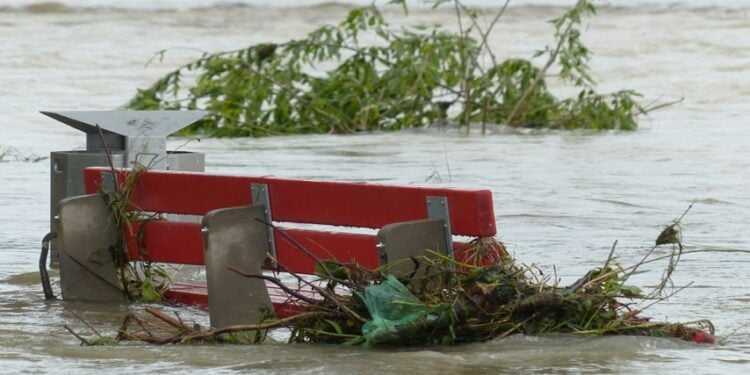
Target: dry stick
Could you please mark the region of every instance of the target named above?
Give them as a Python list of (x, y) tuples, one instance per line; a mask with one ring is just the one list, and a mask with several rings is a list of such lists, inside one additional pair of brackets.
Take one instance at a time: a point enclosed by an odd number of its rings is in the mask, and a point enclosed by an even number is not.
[[(510, 0), (506, 0), (506, 2), (490, 24), (487, 30), (483, 31), (480, 25), (479, 25), (474, 17), (470, 17), (474, 26), (478, 29), (481, 37), (481, 42), (478, 48), (479, 51), (484, 47), (489, 54), (492, 61), (492, 66), (497, 68), (498, 64), (495, 54), (489, 46), (488, 41), (489, 35), (494, 27), (506, 10), (509, 4)], [(482, 126), (482, 135), (486, 132), (487, 117), (489, 114), (489, 108), (488, 97), (485, 97), (483, 110), (484, 116)], [(476, 54), (473, 58), (474, 65), (484, 74), (486, 73), (478, 61)], [(462, 3), (461, 5), (464, 11), (468, 13), (467, 9)]]
[(681, 221), (692, 208), (694, 205), (696, 201), (695, 199), (687, 208), (683, 213), (678, 219), (674, 221), (674, 224), (679, 224)]
[(132, 314), (133, 318), (139, 326), (145, 332), (151, 337), (155, 337), (155, 335), (145, 326), (144, 322), (145, 321), (140, 318)]
[(282, 263), (278, 262), (276, 263), (282, 267), (284, 271), (288, 273), (295, 278), (313, 289), (319, 294), (329, 299), (338, 307), (347, 313), (351, 317), (363, 323), (368, 321), (352, 310), (343, 303), (336, 298), (335, 294), (329, 293), (329, 291), (324, 288), (322, 288), (301, 277), (300, 275), (291, 270)]
[(222, 334), (249, 331), (258, 331), (285, 326), (294, 321), (330, 315), (328, 313), (315, 311), (317, 312), (307, 312), (276, 320), (272, 322), (244, 325), (234, 325), (223, 328), (205, 332), (196, 333), (188, 335), (177, 335), (158, 340), (147, 340), (138, 338), (144, 341), (159, 345), (182, 342), (182, 343), (196, 340), (200, 340), (215, 337)]
[(264, 280), (270, 281), (279, 287), (285, 292), (290, 295), (296, 298), (313, 305), (317, 304), (320, 300), (315, 300), (308, 297), (304, 296), (290, 288), (278, 279), (270, 276), (253, 274), (246, 273), (236, 268), (232, 267), (228, 267), (228, 270), (236, 273), (242, 276), (250, 278), (256, 278)]
[(175, 311), (174, 314), (177, 319), (181, 325), (187, 327), (187, 326), (184, 321), (179, 314), (179, 312), (177, 311)]
[(524, 324), (537, 316), (537, 315), (541, 312), (537, 311), (530, 316), (523, 320), (501, 334), (495, 337), (495, 339), (502, 339), (510, 335), (511, 334)]
[(94, 332), (97, 336), (102, 337), (102, 335), (92, 326), (82, 318), (82, 317), (75, 313), (71, 313), (85, 325)]
[(67, 330), (73, 335), (81, 341), (81, 345), (85, 345), (90, 346), (93, 344), (91, 342), (79, 335), (74, 331), (67, 325), (63, 325), (63, 327)]
[[(618, 271), (614, 271), (603, 274), (596, 278), (584, 284), (584, 288), (594, 283), (607, 278), (619, 272), (631, 270), (634, 270), (642, 265), (652, 263), (671, 258), (674, 254), (670, 254), (650, 259), (645, 259), (635, 265), (623, 268)], [(688, 254), (705, 253), (737, 253), (750, 254), (750, 250), (736, 249), (699, 249), (695, 250), (687, 250), (682, 252), (682, 255)], [(649, 253), (653, 252), (653, 248)]]
[[(256, 220), (270, 227), (273, 231), (277, 232), (299, 250), (302, 252), (316, 263), (316, 265), (320, 265), (328, 275), (328, 278), (332, 280), (351, 287), (355, 287), (352, 284), (344, 280), (337, 279), (333, 277), (331, 272), (323, 261), (298, 241), (287, 233), (282, 229), (278, 227), (273, 224), (261, 219), (256, 218)], [(276, 264), (280, 264), (277, 259), (272, 259)], [(284, 268), (288, 270), (288, 268), (284, 266)], [(291, 271), (286, 271), (291, 273)]]
[(312, 318), (329, 315), (328, 313), (315, 311), (317, 312), (307, 312), (298, 314), (271, 322), (248, 325), (234, 325), (212, 331), (192, 335), (185, 337), (182, 341), (186, 341), (206, 338), (226, 333), (240, 332), (244, 331), (253, 330), (257, 331), (284, 326), (291, 322)]
[[(640, 262), (633, 266), (633, 269), (623, 278), (622, 283), (626, 282), (636, 271), (643, 262), (647, 260), (647, 259), (656, 249), (660, 245), (656, 244), (651, 248)], [(686, 209), (679, 218), (673, 221), (672, 226), (678, 225), (685, 216), (692, 208), (695, 202), (694, 200)], [(682, 253), (682, 244), (679, 244), (680, 250), (680, 256)], [(669, 257), (673, 258), (675, 255), (673, 250)], [(673, 266), (670, 261), (670, 267), (674, 267)], [(668, 276), (671, 272), (668, 273), (667, 278)]]
[(647, 309), (656, 304), (666, 300), (670, 298), (683, 290), (688, 288), (693, 285), (693, 282), (691, 282), (686, 285), (680, 287), (669, 294), (655, 300), (651, 303), (642, 308), (639, 309), (639, 312), (645, 311)]
[(335, 257), (333, 253), (321, 244), (316, 241), (312, 240), (313, 239), (308, 238), (308, 240), (319, 248), (327, 254), (331, 259), (335, 259)]
[(473, 78), (471, 75), (471, 66), (468, 62), (469, 58), (466, 54), (466, 48), (464, 40), (465, 34), (461, 13), (459, 6), (459, 0), (454, 0), (454, 6), (461, 37), (460, 46), (460, 56), (462, 64), (465, 66), (463, 79), (462, 83), (465, 103), (464, 108), (464, 118), (467, 128), (467, 135), (470, 130), (471, 108), (471, 97), (470, 82)]
[(609, 254), (602, 269), (602, 271), (605, 271), (608, 267), (610, 263), (613, 258), (614, 252), (618, 242), (616, 239), (615, 242), (613, 244)]
[(113, 161), (102, 130), (100, 126), (96, 123), (96, 127), (102, 143), (113, 177), (114, 185), (114, 191), (117, 192), (119, 191), (118, 177), (114, 166)]
[(568, 35), (571, 31), (574, 23), (571, 19), (566, 28), (561, 35), (555, 50), (552, 51), (549, 58), (543, 67), (538, 73), (534, 80), (524, 93), (520, 100), (516, 104), (508, 117), (505, 121), (507, 125), (512, 125), (513, 121), (522, 113), (531, 97), (531, 96), (546, 74), (547, 71), (556, 60), (559, 53)]
[(640, 112), (645, 114), (646, 113), (650, 112), (667, 107), (683, 102), (685, 98), (683, 97), (669, 102), (667, 102), (654, 105), (651, 107), (646, 106), (641, 108), (643, 109)]
[(132, 318), (133, 316), (132, 314), (128, 314), (124, 318), (116, 337), (116, 341), (123, 341), (121, 340), (126, 339), (125, 336), (130, 336), (130, 335), (127, 331), (128, 324)]
[(318, 264), (322, 264), (322, 260), (316, 256), (300, 243), (295, 239), (289, 235), (283, 230), (271, 223), (262, 219), (256, 218), (255, 220), (262, 223), (281, 235), (299, 250), (307, 256)]
[(169, 325), (176, 328), (183, 330), (190, 331), (190, 328), (186, 326), (182, 322), (167, 315), (162, 311), (153, 307), (145, 307), (145, 311), (163, 321)]
[[(312, 288), (321, 295), (328, 298), (337, 306), (343, 310), (353, 318), (363, 323), (368, 321), (349, 308), (335, 297), (335, 295), (330, 293), (325, 289), (318, 286), (306, 280), (280, 262), (276, 259), (273, 259), (283, 270), (293, 276), (298, 280)], [(330, 276), (330, 272), (320, 260), (300, 243), (285, 232), (274, 225), (261, 219), (255, 219), (258, 221), (272, 228), (276, 232), (280, 234), (291, 243), (306, 255), (323, 266), (326, 271)]]
[[(476, 49), (480, 51), (483, 47), (488, 53), (492, 61), (493, 67), (497, 67), (497, 60), (495, 55), (488, 43), (489, 35), (502, 16), (505, 12), (511, 0), (506, 0), (505, 3), (489, 25), (487, 30), (482, 30), (482, 28), (474, 17), (469, 17), (474, 27), (476, 27), (479, 32), (481, 39), (480, 46)], [(484, 74), (484, 71), (474, 55), (474, 63)], [(464, 11), (468, 14), (468, 8), (464, 4), (459, 2), (459, 4)]]
[(727, 341), (739, 331), (749, 326), (750, 326), (750, 323), (746, 323), (739, 326), (723, 336), (719, 338), (717, 342), (719, 346), (723, 346)]

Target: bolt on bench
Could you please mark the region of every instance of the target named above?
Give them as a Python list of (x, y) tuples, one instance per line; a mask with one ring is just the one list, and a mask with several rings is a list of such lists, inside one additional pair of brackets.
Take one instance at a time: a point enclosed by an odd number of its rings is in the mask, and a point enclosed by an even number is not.
[[(279, 287), (260, 279), (245, 277), (227, 269), (232, 267), (245, 273), (258, 275), (269, 266), (268, 253), (288, 270), (300, 274), (314, 274), (316, 261), (299, 250), (300, 245), (320, 259), (357, 264), (371, 269), (399, 259), (424, 255), (431, 249), (462, 260), (465, 256), (463, 243), (453, 243), (453, 236), (493, 237), (496, 233), (492, 196), (489, 190), (389, 185), (349, 182), (339, 182), (165, 171), (147, 171), (139, 175), (132, 188), (131, 206), (137, 210), (162, 214), (201, 215), (202, 224), (169, 219), (146, 222), (123, 234), (129, 262), (146, 259), (153, 262), (206, 266), (206, 284), (175, 283), (166, 294), (167, 299), (180, 303), (208, 306), (212, 326), (219, 328), (230, 325), (257, 322), (262, 315), (261, 308), (273, 309), (279, 318), (305, 310), (305, 302), (293, 299)], [(123, 299), (111, 250), (117, 245), (118, 232), (112, 213), (99, 193), (100, 189), (113, 188), (113, 177), (109, 168), (89, 167), (84, 172), (87, 195), (65, 199), (59, 203), (58, 238), (62, 295), (64, 299), (91, 301), (115, 301)], [(378, 229), (377, 235), (341, 231), (343, 227)], [(118, 181), (124, 182), (130, 170), (118, 170)], [(298, 224), (317, 224), (314, 229), (300, 229)], [(394, 267), (409, 266), (407, 261)]]

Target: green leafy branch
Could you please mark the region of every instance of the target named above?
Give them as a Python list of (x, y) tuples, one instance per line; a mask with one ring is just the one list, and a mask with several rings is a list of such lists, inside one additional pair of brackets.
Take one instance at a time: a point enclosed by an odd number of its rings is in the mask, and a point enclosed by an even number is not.
[[(402, 28), (394, 31), (375, 5), (351, 10), (344, 21), (336, 25), (325, 25), (309, 33), (306, 38), (277, 44), (263, 43), (232, 51), (207, 53), (167, 74), (146, 89), (141, 89), (125, 107), (132, 109), (206, 109), (212, 116), (188, 128), (187, 133), (202, 133), (211, 136), (256, 136), (313, 133), (346, 133), (395, 130), (452, 123), (468, 128), (475, 123), (494, 123), (517, 127), (579, 128), (632, 130), (637, 128), (636, 115), (647, 111), (635, 100), (640, 96), (636, 91), (624, 90), (611, 94), (597, 94), (589, 69), (590, 52), (581, 39), (580, 25), (585, 17), (596, 14), (590, 0), (579, 0), (574, 7), (550, 22), (554, 27), (555, 44), (537, 53), (549, 57), (540, 69), (525, 59), (510, 59), (500, 62), (489, 47), (488, 36), (507, 8), (508, 0), (487, 27), (480, 25), (481, 12), (467, 7), (458, 0), (431, 0), (433, 7), (451, 3), (456, 11), (459, 32), (449, 32), (440, 28)], [(560, 100), (550, 93), (545, 82), (549, 70), (557, 64), (561, 80), (581, 89), (576, 97)], [(408, 14), (407, 0), (393, 0), (391, 4), (401, 5)], [(483, 56), (490, 56), (490, 65), (479, 63)]]

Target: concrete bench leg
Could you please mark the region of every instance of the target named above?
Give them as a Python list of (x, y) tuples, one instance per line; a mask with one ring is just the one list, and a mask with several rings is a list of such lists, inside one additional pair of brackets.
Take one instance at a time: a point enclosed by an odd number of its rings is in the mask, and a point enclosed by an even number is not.
[(269, 250), (267, 226), (255, 219), (265, 220), (265, 206), (257, 205), (214, 210), (203, 217), (204, 243), (209, 309), (211, 325), (216, 328), (222, 328), (232, 325), (258, 323), (263, 316), (263, 310), (273, 311), (271, 301), (264, 280), (246, 277), (229, 270), (230, 266), (245, 273), (260, 275)]
[(117, 230), (111, 212), (99, 194), (62, 199), (58, 205), (59, 219), (57, 227), (58, 237), (60, 279), (62, 299), (92, 302), (108, 302), (124, 300), (112, 254), (116, 244)]
[[(446, 255), (446, 238), (444, 221), (440, 219), (426, 219), (389, 224), (380, 229), (377, 235), (379, 243), (378, 247), (381, 255), (381, 261), (393, 264), (388, 268), (387, 272), (398, 277), (408, 276), (415, 270), (414, 262), (404, 258), (430, 256), (427, 250), (435, 251)], [(424, 275), (424, 264), (416, 275)]]

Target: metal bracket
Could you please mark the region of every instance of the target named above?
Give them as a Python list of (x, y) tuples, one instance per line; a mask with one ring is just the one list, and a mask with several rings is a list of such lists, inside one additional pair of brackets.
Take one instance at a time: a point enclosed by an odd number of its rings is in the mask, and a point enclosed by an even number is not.
[(110, 172), (102, 172), (100, 176), (101, 180), (100, 190), (110, 193), (114, 193), (116, 190), (115, 180), (114, 175)]
[(426, 199), (428, 215), (429, 219), (440, 219), (444, 221), (446, 251), (449, 256), (454, 258), (451, 226), (448, 202), (446, 197), (427, 196)]
[[(264, 205), (265, 219), (268, 224), (272, 224), (271, 203), (269, 193), (269, 189), (267, 184), (252, 183), (251, 186), (252, 201), (253, 205)], [(268, 244), (271, 255), (275, 258), (277, 257), (274, 236), (274, 230), (271, 226), (267, 226), (268, 236)]]

